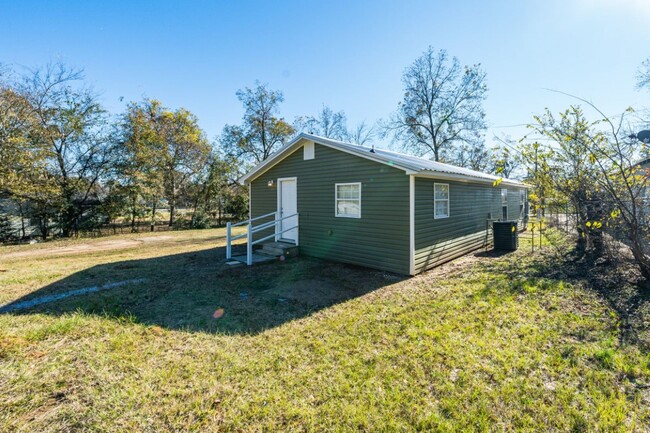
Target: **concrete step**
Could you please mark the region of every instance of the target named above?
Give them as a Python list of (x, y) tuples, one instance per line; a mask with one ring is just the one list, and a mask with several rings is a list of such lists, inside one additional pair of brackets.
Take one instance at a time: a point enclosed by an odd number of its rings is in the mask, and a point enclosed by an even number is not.
[(293, 244), (286, 243), (282, 242), (271, 242), (263, 244), (263, 249), (256, 251), (260, 254), (276, 257), (281, 256), (289, 257), (293, 256), (297, 256), (299, 251), (299, 247)]

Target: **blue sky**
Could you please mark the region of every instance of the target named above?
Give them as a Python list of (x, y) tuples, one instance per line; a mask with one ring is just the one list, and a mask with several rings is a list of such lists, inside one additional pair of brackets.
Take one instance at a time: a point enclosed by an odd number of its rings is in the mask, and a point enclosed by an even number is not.
[(171, 108), (184, 107), (194, 112), (211, 139), (220, 133), (225, 123), (239, 123), (243, 111), (234, 92), (259, 80), (284, 93), (285, 99), (281, 114), (290, 121), (297, 115), (314, 115), (324, 104), (347, 113), (349, 126), (364, 120), (370, 124), (394, 111), (402, 95), (401, 75), (404, 69), (429, 46), (446, 49), (464, 64), (481, 63), (487, 74), (489, 91), (485, 107), (490, 128), (486, 137), (504, 133), (518, 138), (527, 131), (521, 125), (531, 121), (531, 116), (547, 107), (556, 112), (577, 101), (544, 89), (556, 89), (591, 100), (611, 116), (621, 112), (630, 105), (638, 108), (649, 105), (650, 93), (634, 90), (635, 74), (642, 61), (650, 55), (650, 0), (442, 1), (325, 1), (313, 2), (267, 1), (78, 1), (0, 1), (0, 63), (31, 68), (56, 60), (85, 70), (86, 80), (101, 92), (104, 105), (114, 113), (122, 111), (127, 101), (156, 98)]

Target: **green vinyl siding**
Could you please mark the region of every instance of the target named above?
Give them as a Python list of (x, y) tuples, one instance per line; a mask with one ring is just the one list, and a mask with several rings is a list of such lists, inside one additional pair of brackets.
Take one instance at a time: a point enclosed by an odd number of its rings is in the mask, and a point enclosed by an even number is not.
[[(253, 217), (276, 211), (277, 203), (277, 178), (297, 177), (297, 204), (299, 216), (299, 238), (300, 254), (406, 274), (409, 274), (409, 177), (401, 170), (321, 145), (315, 144), (315, 159), (304, 160), (302, 146), (251, 182), (251, 212)], [(361, 218), (335, 217), (335, 183), (361, 182)], [(258, 239), (272, 232), (268, 231), (257, 235)], [(267, 186), (270, 180), (274, 180), (273, 187)]]
[[(415, 178), (415, 272), (418, 273), (482, 247), (491, 244), (491, 232), (487, 231), (489, 215), (494, 219), (500, 219), (502, 214), (501, 188), (508, 188), (508, 219), (519, 220), (520, 212), (519, 188), (498, 186), (494, 187), (488, 184), (480, 184), (456, 182), (423, 178)], [(449, 218), (434, 219), (434, 183), (449, 183)]]

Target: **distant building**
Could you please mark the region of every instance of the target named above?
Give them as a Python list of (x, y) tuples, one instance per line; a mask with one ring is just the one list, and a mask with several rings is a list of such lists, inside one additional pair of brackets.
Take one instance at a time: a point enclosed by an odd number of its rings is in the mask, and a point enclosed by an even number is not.
[(20, 208), (13, 200), (0, 198), (0, 216), (6, 216), (11, 223), (13, 230), (12, 237), (17, 239), (26, 238), (40, 237), (41, 233), (37, 222), (27, 217), (21, 216)]

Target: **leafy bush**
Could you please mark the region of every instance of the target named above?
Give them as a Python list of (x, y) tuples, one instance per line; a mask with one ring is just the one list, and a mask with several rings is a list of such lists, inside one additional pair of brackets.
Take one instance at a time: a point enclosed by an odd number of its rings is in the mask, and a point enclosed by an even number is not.
[(172, 226), (173, 230), (185, 230), (190, 228), (191, 226), (191, 221), (188, 220), (184, 218), (176, 218), (174, 221)]
[(193, 229), (205, 229), (210, 228), (210, 221), (209, 217), (204, 211), (198, 211), (194, 214), (189, 226)]
[(248, 211), (248, 200), (246, 196), (242, 194), (238, 195), (234, 195), (228, 198), (224, 209), (226, 213), (231, 215), (233, 220), (241, 220), (247, 217)]

